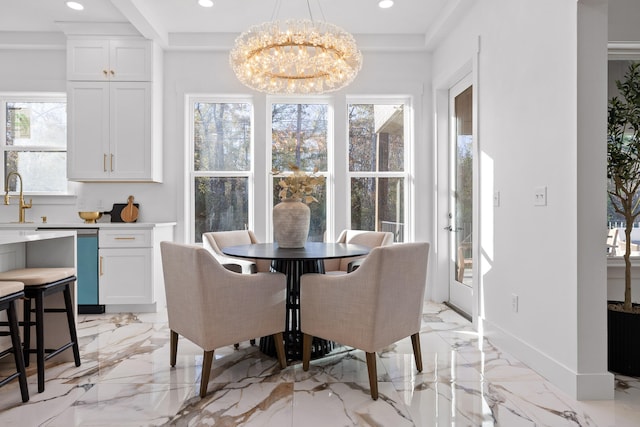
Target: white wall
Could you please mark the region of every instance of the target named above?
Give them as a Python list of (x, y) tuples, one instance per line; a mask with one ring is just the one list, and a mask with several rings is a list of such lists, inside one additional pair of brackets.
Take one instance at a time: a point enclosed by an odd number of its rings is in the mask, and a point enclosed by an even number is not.
[[(185, 168), (185, 94), (212, 94), (227, 95), (252, 93), (237, 81), (228, 64), (228, 54), (224, 52), (190, 51), (169, 51), (164, 54), (163, 142), (164, 146), (164, 183), (72, 183), (72, 189), (78, 196), (52, 204), (50, 199), (34, 198), (34, 207), (27, 211), (27, 220), (40, 221), (40, 216), (48, 216), (48, 223), (65, 222), (81, 222), (76, 213), (79, 208), (109, 210), (113, 203), (125, 203), (131, 193), (140, 205), (139, 221), (151, 222), (178, 221), (176, 236), (178, 240), (184, 240), (185, 200), (184, 176)], [(432, 195), (433, 182), (429, 170), (423, 166), (431, 163), (432, 145), (429, 139), (430, 114), (423, 112), (424, 90), (431, 78), (428, 54), (423, 52), (395, 53), (364, 52), (364, 67), (353, 84), (344, 91), (331, 94), (336, 115), (345, 115), (346, 95), (397, 95), (411, 97), (414, 107), (416, 150), (416, 191), (414, 203), (417, 220), (413, 239), (431, 241), (433, 204)], [(66, 53), (63, 46), (53, 50), (36, 50), (0, 49), (0, 92), (21, 91), (66, 91)], [(256, 174), (268, 174), (264, 146), (266, 140), (266, 98), (264, 94), (253, 93), (255, 105), (256, 133)], [(267, 205), (266, 180), (259, 180), (256, 189), (256, 232), (262, 240), (266, 239), (267, 222), (264, 210)], [(0, 221), (14, 221), (18, 207), (0, 205)], [(344, 126), (335, 128), (336, 147), (344, 147), (346, 130)], [(335, 212), (346, 212), (346, 198), (337, 193), (339, 203)], [(335, 234), (347, 226), (340, 215), (336, 215)], [(337, 176), (336, 190), (344, 192), (344, 176)], [(107, 215), (101, 221), (109, 220)]]
[[(266, 158), (265, 144), (270, 143), (266, 126), (267, 114), (266, 105), (268, 97), (264, 94), (251, 92), (238, 82), (228, 64), (228, 54), (224, 52), (201, 52), (167, 51), (165, 55), (165, 135), (165, 156), (172, 158), (172, 164), (164, 167), (179, 168), (178, 176), (182, 176), (183, 169), (179, 165), (184, 163), (184, 134), (185, 98), (187, 94), (228, 95), (252, 93), (255, 107), (254, 114), (256, 122), (254, 139), (255, 147), (255, 176), (268, 176), (270, 166)], [(415, 111), (416, 147), (416, 183), (415, 211), (417, 219), (414, 239), (431, 241), (432, 207), (432, 183), (428, 169), (422, 166), (431, 163), (432, 142), (426, 138), (429, 120), (423, 109), (423, 89), (430, 78), (428, 56), (424, 53), (382, 53), (364, 52), (363, 69), (354, 82), (344, 90), (328, 95), (332, 101), (336, 116), (345, 117), (346, 96), (393, 95), (408, 96), (412, 98)], [(263, 241), (267, 239), (267, 216), (265, 211), (268, 207), (266, 180), (256, 180), (256, 222), (254, 229), (258, 238)], [(336, 213), (334, 235), (347, 226), (339, 212), (346, 212), (348, 208), (345, 195), (344, 175), (337, 175), (336, 180)], [(176, 184), (175, 208), (179, 224), (175, 236), (183, 236), (185, 192), (182, 184)], [(334, 132), (334, 142), (338, 153), (345, 153), (346, 131), (343, 121), (336, 121)]]
[[(611, 397), (613, 388), (611, 376), (606, 372), (605, 332), (601, 325), (606, 325), (604, 256), (587, 265), (577, 259), (579, 253), (590, 259), (599, 247), (579, 250), (578, 243), (584, 232), (603, 235), (599, 229), (590, 230), (586, 227), (594, 224), (593, 218), (585, 218), (580, 208), (604, 213), (604, 198), (583, 199), (578, 178), (582, 177), (580, 159), (591, 157), (580, 151), (593, 150), (599, 135), (579, 141), (577, 134), (586, 117), (597, 116), (593, 121), (603, 137), (604, 115), (596, 116), (601, 110), (578, 112), (578, 88), (585, 90), (578, 80), (578, 4), (573, 0), (545, 0), (534, 2), (523, 0), (500, 0), (489, 2), (478, 2), (468, 16), (434, 53), (434, 74), (437, 84), (472, 58), (479, 37), (477, 97), (479, 105), (478, 142), (480, 149), (481, 250), (480, 311), (486, 332), (508, 350), (572, 394), (582, 397)], [(597, 349), (592, 361), (579, 360), (580, 310), (589, 309), (600, 328), (589, 338)], [(595, 389), (602, 381), (577, 389), (583, 369), (612, 387), (605, 391)], [(548, 205), (540, 208), (533, 205), (533, 188), (546, 185)], [(519, 312), (512, 312), (511, 300), (513, 293), (519, 297)], [(494, 191), (500, 191), (500, 207), (493, 208), (492, 197)], [(606, 32), (602, 37), (604, 61), (599, 65), (606, 68)], [(600, 73), (601, 81), (592, 81), (590, 86), (601, 84), (606, 89), (606, 74)], [(580, 297), (589, 291), (593, 296), (585, 300)], [(600, 152), (594, 161), (605, 161)], [(581, 65), (598, 67), (594, 63)]]
[[(102, 203), (102, 210), (110, 210), (113, 203), (126, 203), (128, 195), (134, 195), (137, 202), (141, 205), (139, 221), (152, 222), (175, 221), (175, 183), (181, 171), (172, 166), (172, 157), (165, 155), (165, 184), (131, 183), (98, 184), (94, 183), (73, 183), (69, 185), (78, 197), (55, 201), (50, 198), (34, 197), (33, 208), (26, 211), (27, 221), (41, 222), (40, 216), (47, 216), (48, 223), (65, 222), (82, 222), (77, 213), (79, 206), (84, 206), (86, 210), (98, 209), (98, 203)], [(58, 49), (36, 50), (0, 49), (0, 92), (66, 92), (66, 52), (63, 45)], [(0, 221), (17, 221), (17, 206), (13, 202), (10, 206), (0, 205)], [(110, 217), (106, 216), (102, 219), (108, 221)]]

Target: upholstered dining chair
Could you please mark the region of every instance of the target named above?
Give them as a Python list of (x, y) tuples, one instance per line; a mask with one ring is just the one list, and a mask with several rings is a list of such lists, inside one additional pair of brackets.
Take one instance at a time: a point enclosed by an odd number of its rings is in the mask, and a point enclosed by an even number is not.
[[(392, 232), (381, 232), (361, 230), (343, 230), (336, 241), (338, 243), (345, 243), (358, 244), (372, 248), (381, 246), (392, 245), (394, 237)], [(347, 258), (328, 259), (324, 261), (325, 272), (329, 274), (338, 274), (350, 272), (357, 268), (364, 257), (349, 257)]]
[(258, 260), (244, 259), (232, 257), (223, 254), (222, 249), (229, 246), (244, 245), (259, 243), (254, 233), (250, 230), (232, 230), (234, 231), (207, 232), (202, 234), (203, 247), (211, 252), (218, 261), (228, 269), (237, 272), (245, 273), (270, 272), (270, 260)]
[(173, 368), (176, 363), (178, 338), (180, 334), (202, 348), (204, 352), (200, 390), (200, 397), (205, 397), (215, 349), (258, 336), (273, 335), (279, 364), (283, 370), (286, 366), (284, 350), (283, 334), (286, 312), (285, 307), (286, 281), (284, 273), (272, 273), (240, 274), (227, 270), (203, 247), (163, 241), (160, 245), (165, 285), (169, 327), (171, 331), (170, 363)]
[(425, 243), (404, 243), (374, 248), (364, 260), (359, 268), (351, 273), (342, 275), (305, 274), (301, 278), (300, 302), (301, 328), (303, 335), (303, 370), (309, 370), (312, 338), (320, 337), (365, 351), (368, 370), (371, 396), (376, 401), (378, 397), (376, 352), (397, 341), (410, 336), (417, 370), (422, 372), (422, 361), (419, 336), (425, 290), (429, 244)]

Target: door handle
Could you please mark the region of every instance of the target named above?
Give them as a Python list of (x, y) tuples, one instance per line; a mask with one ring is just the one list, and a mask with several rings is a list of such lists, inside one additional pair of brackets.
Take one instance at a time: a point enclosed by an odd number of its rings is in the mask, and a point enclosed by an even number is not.
[(102, 276), (104, 274), (103, 271), (103, 258), (104, 257), (100, 256), (99, 261), (99, 276)]
[(453, 231), (453, 230), (452, 226), (448, 225), (450, 226), (446, 226), (442, 229), (449, 231)]

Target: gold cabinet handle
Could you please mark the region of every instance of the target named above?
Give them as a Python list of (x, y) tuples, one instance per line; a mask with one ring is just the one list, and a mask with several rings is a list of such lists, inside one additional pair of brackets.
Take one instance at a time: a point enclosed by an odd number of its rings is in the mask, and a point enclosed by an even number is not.
[(116, 75), (115, 74), (114, 70), (110, 70), (111, 77), (112, 76)]
[(103, 168), (104, 172), (107, 172), (106, 163), (107, 158), (107, 154), (105, 153), (103, 156)]
[(111, 154), (110, 163), (110, 171), (112, 172), (114, 171), (113, 164), (114, 156), (115, 155)]
[(135, 240), (135, 237), (115, 237), (114, 240)]
[(103, 276), (103, 258), (101, 255), (99, 258), (99, 275), (102, 276)]
[(106, 78), (108, 75), (108, 74), (107, 70), (103, 69), (103, 73)]

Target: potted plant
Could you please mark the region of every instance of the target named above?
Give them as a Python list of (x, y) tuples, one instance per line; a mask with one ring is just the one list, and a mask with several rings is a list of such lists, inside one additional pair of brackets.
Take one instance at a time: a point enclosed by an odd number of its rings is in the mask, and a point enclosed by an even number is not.
[(631, 286), (631, 235), (633, 224), (640, 214), (640, 63), (631, 63), (622, 81), (615, 81), (621, 97), (615, 96), (609, 100), (608, 111), (607, 159), (608, 195), (613, 209), (625, 218), (625, 241), (626, 249), (624, 254), (625, 272), (625, 284), (624, 301), (608, 301), (608, 356), (609, 370), (627, 375), (640, 376), (640, 306), (632, 303)]
[[(281, 201), (273, 209), (273, 221), (275, 240), (281, 248), (297, 248), (304, 247), (308, 237), (310, 222), (310, 210), (308, 204), (319, 201), (312, 194), (316, 188), (325, 182), (325, 177), (317, 174), (318, 170), (316, 167), (311, 175), (299, 169), (297, 165), (289, 164), (292, 173), (281, 177), (278, 183), (280, 188), (279, 195)], [(275, 169), (271, 172), (277, 176), (283, 172)]]

